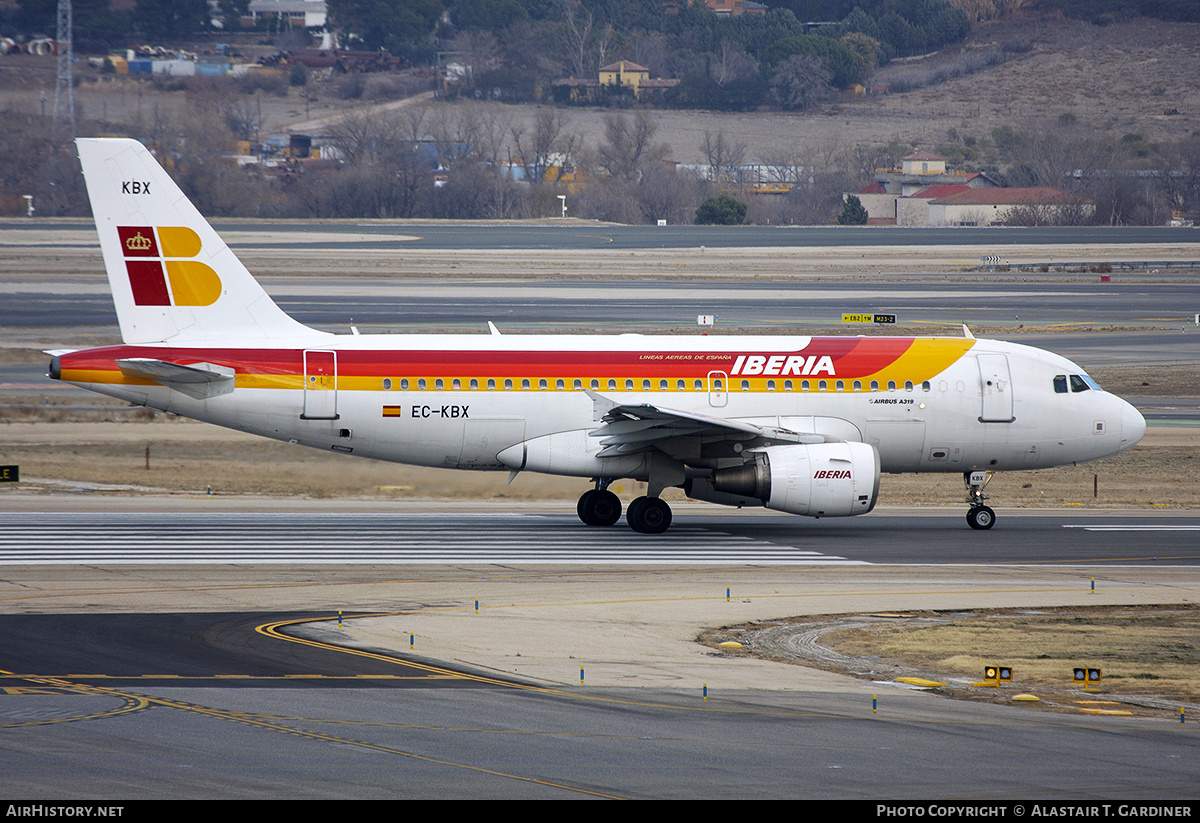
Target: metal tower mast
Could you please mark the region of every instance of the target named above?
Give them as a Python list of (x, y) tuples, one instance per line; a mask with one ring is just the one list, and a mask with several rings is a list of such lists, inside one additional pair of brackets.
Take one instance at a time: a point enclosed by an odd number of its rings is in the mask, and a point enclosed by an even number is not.
[(73, 89), (73, 29), (71, 0), (58, 0), (57, 9), (57, 66), (52, 138), (56, 144), (64, 135), (69, 140), (75, 137), (75, 111)]

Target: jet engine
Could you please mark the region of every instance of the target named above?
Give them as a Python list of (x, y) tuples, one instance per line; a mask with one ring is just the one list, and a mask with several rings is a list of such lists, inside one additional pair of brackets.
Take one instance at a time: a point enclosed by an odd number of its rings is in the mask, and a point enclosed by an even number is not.
[(871, 512), (877, 500), (880, 478), (879, 458), (874, 446), (859, 442), (836, 442), (819, 444), (773, 446), (754, 450), (749, 461), (738, 467), (717, 470), (708, 478), (713, 491), (725, 495), (760, 500), (769, 509), (816, 517), (841, 517)]

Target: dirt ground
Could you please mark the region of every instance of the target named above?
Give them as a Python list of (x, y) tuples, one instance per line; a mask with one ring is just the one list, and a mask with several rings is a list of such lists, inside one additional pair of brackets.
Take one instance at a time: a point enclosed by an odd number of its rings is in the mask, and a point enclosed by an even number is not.
[[(1070, 111), (1086, 128), (1113, 135), (1140, 134), (1148, 142), (1182, 139), (1200, 127), (1200, 86), (1190, 80), (1200, 75), (1200, 25), (1140, 19), (1103, 26), (1073, 20), (1019, 16), (978, 26), (965, 43), (944, 55), (895, 62), (871, 80), (880, 85), (897, 75), (951, 59), (959, 52), (1016, 44), (1025, 51), (1010, 51), (1008, 62), (932, 87), (902, 94), (845, 100), (810, 113), (750, 112), (656, 111), (657, 139), (671, 146), (671, 158), (682, 163), (703, 163), (700, 145), (705, 132), (722, 130), (748, 146), (747, 161), (758, 162), (784, 151), (798, 151), (811, 162), (841, 146), (879, 144), (894, 140), (933, 150), (950, 131), (987, 138), (995, 127), (1049, 120)], [(159, 91), (153, 84), (121, 76), (103, 76), (81, 65), (75, 99), (78, 113), (114, 124), (171, 120), (186, 103), (184, 94)], [(373, 104), (338, 99), (332, 85), (315, 80), (304, 90), (290, 89), (286, 97), (260, 93), (265, 135), (306, 129), (341, 111)], [(33, 114), (39, 112), (39, 93), (46, 93), (52, 111), (55, 74), (53, 58), (0, 57), (0, 110)], [(586, 147), (594, 148), (602, 139), (607, 109), (569, 109), (570, 130), (580, 135)], [(516, 124), (532, 122), (538, 106), (502, 106), (503, 116)], [(1179, 115), (1164, 115), (1167, 109), (1179, 110)]]
[[(1200, 646), (1196, 641), (1200, 627), (1200, 605), (1184, 603), (1175, 605), (961, 610), (895, 613), (823, 615), (732, 626), (704, 633), (700, 642), (733, 656), (748, 655), (820, 668), (868, 680), (915, 678), (943, 684), (939, 690), (952, 696), (1007, 702), (1017, 691), (1034, 692), (1045, 708), (1074, 710), (1115, 700), (1121, 708), (1157, 714), (1200, 699)], [(1101, 669), (1103, 677), (1090, 698), (1073, 679), (1073, 668), (1080, 665)], [(1013, 680), (996, 689), (980, 688), (986, 665), (1011, 667)], [(729, 641), (742, 644), (741, 648), (722, 648)]]

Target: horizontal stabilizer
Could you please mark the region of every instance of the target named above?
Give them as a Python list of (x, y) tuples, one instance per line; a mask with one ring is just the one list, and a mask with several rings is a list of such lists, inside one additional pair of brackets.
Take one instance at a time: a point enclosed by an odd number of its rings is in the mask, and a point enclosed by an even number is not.
[(197, 363), (185, 365), (161, 360), (146, 358), (129, 358), (116, 361), (122, 373), (127, 376), (148, 379), (197, 399), (203, 399), (233, 392), (235, 382), (234, 369), (209, 363)]

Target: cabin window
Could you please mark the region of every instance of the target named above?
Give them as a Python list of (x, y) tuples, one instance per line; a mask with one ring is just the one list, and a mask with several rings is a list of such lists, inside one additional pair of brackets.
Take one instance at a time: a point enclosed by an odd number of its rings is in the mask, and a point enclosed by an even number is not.
[(530, 390), (531, 386), (529, 379), (521, 379), (521, 389), (525, 391)]
[(873, 379), (870, 383), (870, 391), (875, 392), (879, 390), (879, 382)]
[(573, 379), (573, 390), (578, 391), (582, 390), (582, 381), (579, 379)]
[(784, 391), (789, 392), (793, 391), (793, 381), (789, 380), (784, 380)]
[(822, 392), (826, 391), (828, 387), (827, 380), (820, 380), (818, 383), (818, 390)]
[(402, 378), (400, 382), (400, 390), (409, 390), (409, 380), (406, 378)]
[(715, 392), (719, 392), (723, 391), (723, 381), (719, 379), (714, 379), (712, 383), (712, 390)]
[(460, 378), (453, 378), (452, 381), (452, 389), (457, 390), (461, 390), (462, 386)]
[(742, 380), (740, 384), (740, 390), (744, 392), (749, 391), (749, 380)]
[(659, 391), (669, 391), (669, 382), (665, 379), (661, 379), (659, 385)]
[(1067, 379), (1066, 375), (1056, 375), (1053, 379), (1053, 384), (1055, 393), (1068, 393), (1068, 388)]
[(479, 386), (478, 379), (472, 378), (469, 383), (469, 388), (473, 391), (478, 390)]
[(607, 385), (609, 391), (615, 391), (617, 388), (617, 381), (614, 379), (609, 379)]
[(774, 380), (767, 380), (767, 392), (774, 392), (776, 389), (776, 384)]
[(383, 388), (385, 391), (392, 389), (392, 382), (390, 378), (383, 378)]
[(556, 391), (561, 391), (565, 390), (565, 381), (562, 378), (556, 379)]
[(837, 380), (835, 383), (835, 389), (839, 392), (844, 391), (845, 387), (845, 384), (843, 380)]
[(425, 390), (427, 387), (426, 378), (420, 378), (417, 385), (419, 390)]
[(597, 379), (592, 379), (590, 382), (590, 388), (594, 391), (598, 391), (600, 387), (599, 380)]
[(862, 384), (860, 380), (855, 380), (852, 385), (853, 391), (857, 392), (862, 390)]
[(633, 391), (634, 387), (634, 381), (631, 379), (625, 379), (625, 391)]
[(496, 383), (495, 379), (489, 378), (486, 384), (487, 390), (492, 391), (496, 389)]
[(686, 391), (686, 381), (680, 378), (677, 382), (677, 391), (683, 392)]
[(698, 392), (704, 391), (704, 385), (703, 380), (698, 379), (694, 381), (694, 390)]
[(887, 383), (887, 391), (896, 391), (896, 385), (895, 381), (889, 380)]
[(651, 381), (648, 379), (642, 379), (642, 391), (647, 391), (647, 392), (651, 390)]
[(931, 391), (931, 383), (928, 381), (922, 381), (922, 390), (926, 392)]
[(801, 389), (804, 393), (810, 391), (811, 386), (810, 381), (804, 379), (801, 383)]
[(548, 388), (548, 384), (547, 379), (543, 378), (538, 380), (538, 390), (544, 391)]
[(435, 381), (435, 389), (439, 391), (443, 390), (444, 386), (444, 380), (438, 377)]
[(513, 389), (513, 380), (510, 378), (506, 378), (504, 381), (504, 389), (507, 391)]
[(913, 389), (913, 382), (911, 381), (905, 381), (905, 390), (911, 392)]

